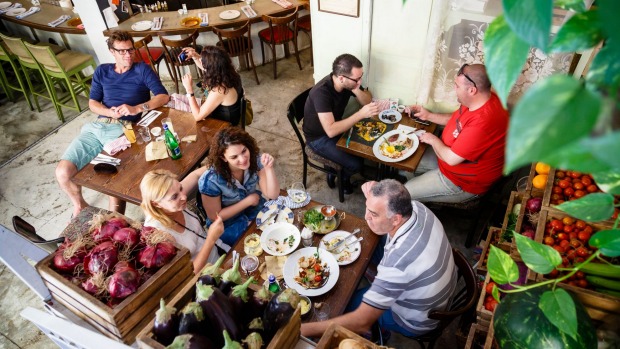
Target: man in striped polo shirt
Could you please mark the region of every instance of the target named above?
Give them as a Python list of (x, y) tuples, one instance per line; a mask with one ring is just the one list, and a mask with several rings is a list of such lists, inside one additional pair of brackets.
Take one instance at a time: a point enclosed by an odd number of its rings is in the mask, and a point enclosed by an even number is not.
[(448, 306), (456, 284), (457, 270), (453, 260), (451, 248), (441, 223), (429, 209), (417, 201), (412, 201), (410, 195), (404, 185), (395, 180), (388, 179), (380, 182), (369, 182), (364, 184), (362, 189), (366, 197), (366, 209), (365, 218), (370, 229), (376, 234), (382, 236), (387, 234), (387, 242), (384, 248), (384, 255), (377, 268), (377, 276), (369, 288), (360, 290), (354, 296), (349, 305), (352, 311), (328, 321), (302, 324), (302, 336), (320, 336), (333, 321), (353, 331), (363, 334), (369, 331), (373, 323), (379, 320), (380, 328), (398, 332), (411, 337), (421, 335), (435, 328), (439, 322), (428, 318), (428, 312), (435, 309), (444, 309)]

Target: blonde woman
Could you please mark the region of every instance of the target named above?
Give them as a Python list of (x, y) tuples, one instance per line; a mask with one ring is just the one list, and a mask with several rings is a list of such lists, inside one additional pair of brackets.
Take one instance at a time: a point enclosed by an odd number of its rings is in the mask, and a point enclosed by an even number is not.
[(176, 242), (185, 247), (190, 251), (194, 269), (194, 273), (198, 273), (207, 262), (214, 263), (219, 257), (215, 245), (225, 229), (222, 220), (218, 214), (206, 233), (197, 216), (187, 209), (187, 197), (195, 194), (199, 177), (207, 170), (204, 166), (191, 173), (179, 183), (174, 174), (166, 170), (156, 170), (148, 172), (143, 178), (140, 185), (142, 200), (141, 206), (146, 216), (144, 226), (151, 226), (166, 232), (175, 238)]

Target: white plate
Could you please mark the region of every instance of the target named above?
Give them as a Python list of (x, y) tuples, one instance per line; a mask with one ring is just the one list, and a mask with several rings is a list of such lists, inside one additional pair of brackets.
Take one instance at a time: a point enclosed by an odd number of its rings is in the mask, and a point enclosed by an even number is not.
[(234, 10), (226, 10), (228, 11), (224, 11), (219, 14), (219, 18), (227, 20), (234, 19), (240, 16), (240, 11)]
[[(380, 112), (379, 116), (379, 120), (387, 124), (393, 124), (401, 121), (402, 117), (401, 113), (396, 110), (391, 109), (387, 109)], [(384, 117), (392, 115), (395, 117), (395, 121), (391, 121)]]
[[(334, 254), (334, 256), (340, 266), (347, 265), (352, 263), (360, 257), (361, 251), (361, 243), (359, 242), (354, 243), (346, 247), (343, 251), (338, 254)], [(336, 230), (326, 235), (320, 240), (319, 248), (326, 249), (325, 241), (329, 242), (335, 239), (341, 240), (352, 234), (346, 231), (340, 230)], [(340, 258), (344, 258), (341, 262)], [(349, 256), (347, 259), (347, 255)]]
[[(376, 140), (373, 146), (373, 152), (376, 157), (380, 160), (386, 162), (398, 162), (406, 159), (412, 155), (416, 151), (419, 146), (419, 139), (414, 133), (407, 135), (408, 131), (401, 129), (397, 129), (388, 132), (384, 134)], [(399, 140), (404, 139), (404, 137), (410, 137), (413, 141), (413, 146), (407, 150), (398, 158), (391, 158), (384, 155), (380, 152), (379, 146), (386, 140), (394, 134), (400, 134)]]
[(9, 16), (13, 16), (14, 17), (23, 13), (27, 11), (25, 8), (15, 8), (17, 9), (12, 9), (6, 12), (5, 15)]
[(140, 21), (135, 23), (131, 26), (132, 30), (137, 31), (145, 31), (151, 29), (153, 22), (148, 20), (143, 20), (145, 21)]
[[(336, 285), (339, 277), (339, 267), (337, 262), (333, 255), (324, 249), (319, 249), (315, 247), (307, 247), (294, 252), (289, 256), (283, 267), (283, 277), (288, 287), (295, 289), (299, 293), (306, 296), (318, 296), (328, 292)], [(330, 270), (330, 276), (326, 283), (323, 287), (314, 289), (306, 289), (295, 281), (294, 278), (299, 272), (298, 261), (300, 257), (311, 257), (319, 250), (319, 256), (322, 262), (326, 263)]]
[[(256, 220), (256, 224), (259, 229), (263, 229), (274, 223), (279, 222), (287, 222), (292, 224), (294, 221), (294, 215), (291, 209), (285, 206), (280, 205), (280, 211), (277, 216), (270, 215), (272, 214), (270, 213), (278, 209), (278, 204), (273, 204), (268, 206), (264, 206), (261, 210), (257, 215)], [(263, 217), (269, 218), (265, 225), (263, 225), (264, 222)]]
[(289, 254), (297, 248), (301, 239), (300, 231), (292, 224), (285, 222), (280, 222), (269, 225), (262, 233), (260, 240), (262, 249), (269, 254), (275, 256), (284, 256)]
[(10, 2), (0, 2), (0, 9), (5, 9), (11, 6), (13, 4)]

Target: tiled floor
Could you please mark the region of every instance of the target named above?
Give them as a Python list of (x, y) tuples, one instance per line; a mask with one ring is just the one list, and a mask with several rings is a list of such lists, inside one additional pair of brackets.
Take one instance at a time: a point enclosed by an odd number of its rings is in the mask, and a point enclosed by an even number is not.
[[(19, 215), (36, 227), (39, 234), (47, 238), (57, 237), (70, 219), (70, 203), (58, 187), (54, 178), (54, 169), (60, 155), (83, 124), (95, 117), (89, 112), (85, 112), (48, 135), (17, 156), (14, 156), (17, 146), (0, 142), (0, 153), (10, 153), (14, 157), (0, 167), (0, 212), (5, 212), (0, 218), (0, 224), (11, 227), (10, 219), (14, 215)], [(309, 50), (302, 52), (303, 71), (299, 71), (294, 58), (278, 61), (278, 79), (273, 81), (271, 64), (257, 68), (261, 84), (257, 86), (251, 72), (241, 72), (247, 96), (252, 102), (255, 115), (253, 124), (247, 128), (249, 133), (256, 138), (262, 151), (273, 154), (276, 159), (276, 170), (282, 188), (294, 181), (300, 181), (302, 174), (301, 149), (286, 116), (287, 104), (299, 93), (313, 85), (312, 68), (309, 63)], [(0, 263), (0, 319), (0, 348), (45, 348), (54, 347), (53, 343), (43, 335), (30, 323), (19, 316), (20, 310), (27, 306), (40, 307), (40, 302), (30, 290), (4, 266)], [(334, 204), (340, 209), (362, 216), (364, 211), (364, 198), (359, 190), (348, 196), (343, 204), (339, 203), (337, 192), (328, 188), (322, 173), (310, 170), (307, 188), (315, 200)], [(440, 216), (453, 245), (471, 257), (472, 251), (464, 248), (463, 220), (454, 218), (448, 213)], [(4, 115), (14, 115), (13, 125), (19, 121), (24, 109), (25, 102), (23, 98), (16, 105), (3, 99), (1, 107)], [(26, 128), (20, 128), (20, 133), (37, 134), (36, 139), (40, 139), (41, 134), (53, 129), (57, 124), (31, 122)], [(84, 193), (87, 201), (95, 206), (107, 207), (107, 200), (104, 195), (85, 189)], [(414, 348), (418, 345), (408, 339), (394, 335), (389, 345), (396, 348)], [(448, 329), (437, 345), (441, 348), (455, 348), (454, 331)], [(34, 114), (35, 118), (57, 120), (54, 110), (48, 105), (43, 112)], [(144, 219), (137, 206), (128, 205), (127, 215), (137, 220)], [(4, 127), (2, 132), (12, 132), (8, 127)]]

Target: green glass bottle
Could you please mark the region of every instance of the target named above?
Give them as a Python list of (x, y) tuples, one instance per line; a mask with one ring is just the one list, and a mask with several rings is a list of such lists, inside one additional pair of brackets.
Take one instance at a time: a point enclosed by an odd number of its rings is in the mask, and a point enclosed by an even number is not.
[(274, 293), (278, 293), (280, 290), (280, 289), (279, 285), (274, 275), (272, 274), (270, 274), (268, 278), (269, 283), (268, 290)]
[(170, 157), (174, 160), (180, 159), (182, 156), (180, 146), (175, 137), (169, 129), (167, 124), (163, 125), (164, 130), (165, 142), (168, 153)]

